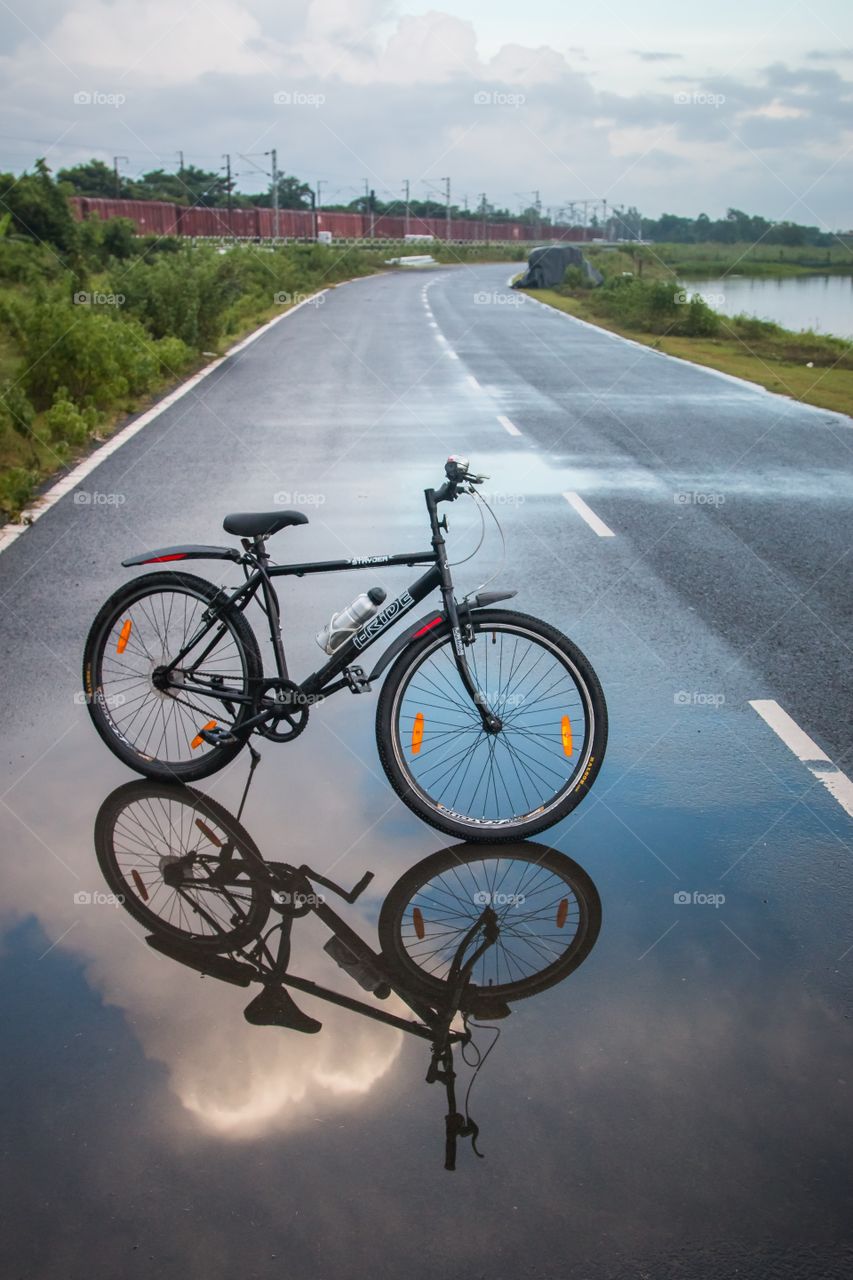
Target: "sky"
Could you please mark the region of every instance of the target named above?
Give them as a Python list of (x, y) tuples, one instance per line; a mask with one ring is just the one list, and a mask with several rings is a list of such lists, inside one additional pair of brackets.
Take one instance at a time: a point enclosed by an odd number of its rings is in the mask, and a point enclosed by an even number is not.
[(0, 168), (18, 172), (42, 154), (55, 169), (97, 156), (132, 177), (154, 168), (177, 169), (179, 149), (187, 162), (216, 171), (228, 152), (241, 190), (263, 190), (274, 146), (280, 169), (321, 187), (322, 202), (349, 202), (369, 184), (383, 201), (400, 197), (406, 178), (416, 199), (435, 195), (449, 176), (453, 202), (473, 206), (484, 192), (493, 204), (520, 210), (539, 198), (555, 213), (571, 201), (606, 199), (610, 206), (636, 205), (645, 213), (723, 216), (728, 207), (838, 230), (853, 227), (853, 8), (848, 1), (722, 0), (700, 6), (688, 1), (562, 0), (458, 0), (429, 9), (412, 0), (56, 0), (0, 0)]

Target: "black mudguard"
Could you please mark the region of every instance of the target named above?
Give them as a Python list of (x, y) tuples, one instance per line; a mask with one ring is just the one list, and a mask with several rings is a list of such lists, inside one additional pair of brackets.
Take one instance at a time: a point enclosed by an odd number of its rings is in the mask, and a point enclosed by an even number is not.
[[(410, 625), (381, 655), (368, 678), (371, 682), (380, 676), (397, 656), (417, 638), (447, 622), (446, 613), (442, 610), (435, 609)], [(516, 590), (485, 592), (473, 597), (460, 607), (460, 617), (464, 618), (467, 612), (491, 606), (499, 601), (511, 598), (517, 594)]]
[(188, 544), (167, 547), (151, 550), (122, 560), (122, 566), (129, 567), (185, 560), (204, 559), (228, 559), (236, 562), (240, 562), (240, 554), (235, 548), (209, 545), (193, 545)]

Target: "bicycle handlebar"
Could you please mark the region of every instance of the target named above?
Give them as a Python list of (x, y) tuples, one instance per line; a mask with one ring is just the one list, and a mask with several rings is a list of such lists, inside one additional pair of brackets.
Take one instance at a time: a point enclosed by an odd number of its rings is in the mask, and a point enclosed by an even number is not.
[[(434, 491), (434, 498), (436, 503), (444, 501), (453, 501), (466, 486), (472, 486), (482, 484), (489, 476), (475, 474), (469, 470), (469, 461), (466, 457), (458, 455), (450, 455), (445, 464), (445, 471), (446, 479), (440, 488)], [(471, 487), (467, 491), (472, 492)]]

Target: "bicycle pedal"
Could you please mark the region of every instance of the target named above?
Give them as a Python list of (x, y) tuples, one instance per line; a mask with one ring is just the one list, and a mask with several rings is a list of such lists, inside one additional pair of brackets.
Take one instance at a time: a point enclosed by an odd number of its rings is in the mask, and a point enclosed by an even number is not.
[(237, 737), (227, 729), (215, 728), (213, 729), (204, 729), (200, 730), (198, 736), (209, 745), (216, 746), (232, 745), (238, 741)]
[(355, 694), (359, 694), (371, 691), (371, 684), (364, 670), (361, 666), (356, 665), (344, 669), (343, 675), (351, 691)]

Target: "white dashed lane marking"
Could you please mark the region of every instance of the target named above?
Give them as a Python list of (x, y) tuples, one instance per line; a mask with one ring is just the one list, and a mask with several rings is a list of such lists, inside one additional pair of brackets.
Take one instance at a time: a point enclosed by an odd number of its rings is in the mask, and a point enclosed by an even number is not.
[(521, 436), (522, 433), (518, 427), (507, 417), (503, 415), (498, 415), (498, 421), (510, 435), (517, 436)]
[(826, 788), (848, 814), (853, 818), (853, 782), (835, 765), (824, 751), (803, 731), (786, 711), (775, 700), (753, 700), (749, 703), (791, 751)]
[(599, 537), (615, 537), (614, 532), (596, 515), (582, 498), (575, 492), (564, 492), (562, 496), (596, 533)]

